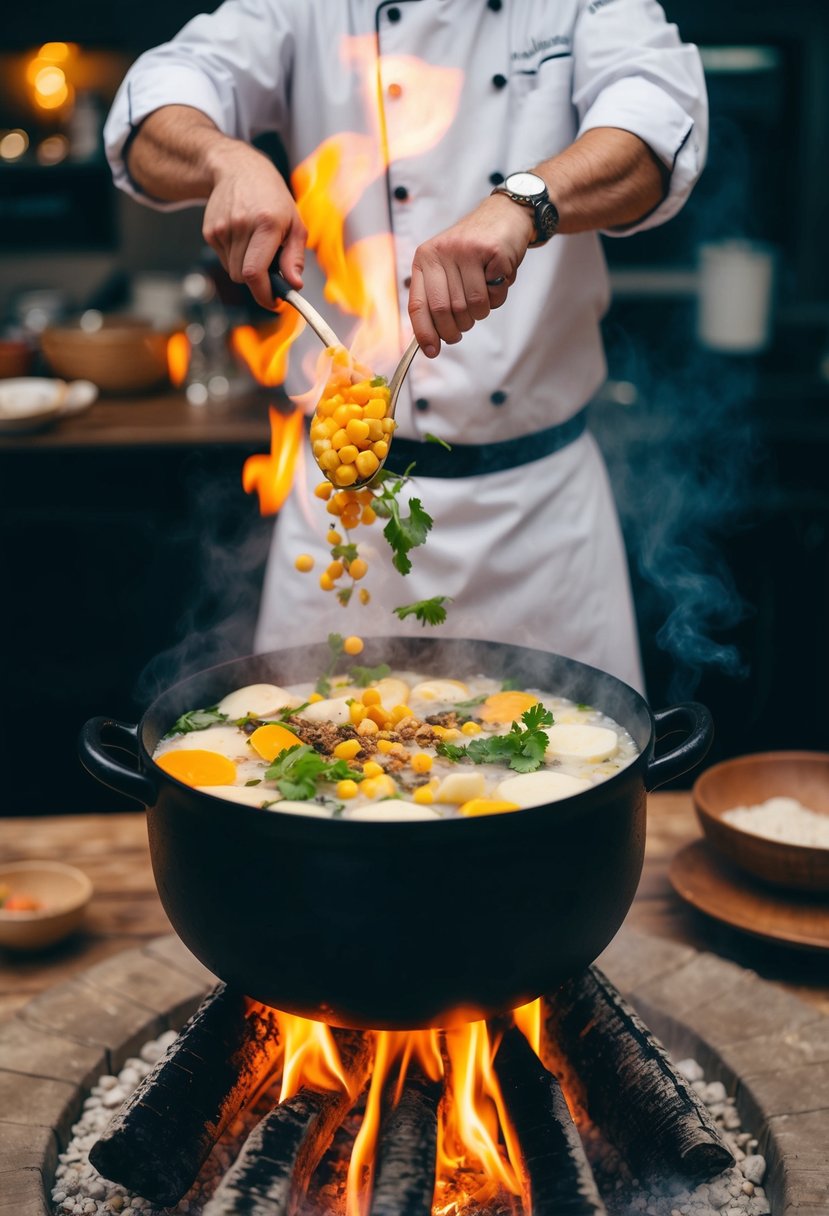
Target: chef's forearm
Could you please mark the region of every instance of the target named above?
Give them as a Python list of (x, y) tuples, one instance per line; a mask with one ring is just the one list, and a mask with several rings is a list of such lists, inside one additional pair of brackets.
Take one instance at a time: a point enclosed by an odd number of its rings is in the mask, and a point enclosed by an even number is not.
[(560, 215), (559, 232), (567, 234), (602, 229), (621, 228), (639, 221), (657, 207), (666, 194), (668, 172), (646, 144), (637, 136), (625, 130), (614, 128), (599, 128), (588, 131), (563, 152), (534, 169), (544, 180)]
[(128, 171), (133, 181), (151, 198), (167, 202), (173, 202), (208, 197), (215, 185), (220, 167), (226, 166), (229, 159), (237, 155), (257, 155), (250, 146), (224, 135), (202, 111), (188, 106), (170, 105), (156, 110), (146, 118), (131, 141), (127, 156)]

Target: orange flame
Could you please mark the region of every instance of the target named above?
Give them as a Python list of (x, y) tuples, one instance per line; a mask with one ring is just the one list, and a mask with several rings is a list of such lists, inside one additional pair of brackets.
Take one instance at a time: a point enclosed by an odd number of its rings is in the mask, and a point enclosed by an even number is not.
[(257, 381), (262, 385), (275, 386), (283, 382), (287, 373), (290, 348), (305, 328), (305, 320), (292, 308), (285, 306), (277, 315), (275, 322), (260, 330), (248, 325), (236, 327), (231, 334), (231, 348), (242, 358)]
[(242, 481), (244, 490), (248, 493), (257, 492), (259, 497), (260, 513), (264, 516), (277, 513), (290, 493), (296, 464), (301, 452), (301, 439), (303, 427), (303, 415), (298, 409), (286, 416), (271, 405), (269, 409), (271, 432), (271, 449), (269, 455), (255, 455), (248, 458), (243, 466)]
[(167, 355), (168, 373), (171, 384), (176, 387), (180, 387), (185, 382), (190, 360), (190, 342), (184, 331), (172, 334), (168, 340), (166, 353)]
[(349, 1091), (349, 1082), (342, 1065), (337, 1048), (330, 1029), (327, 1025), (280, 1012), (277, 1017), (284, 1054), (284, 1061), (279, 1102), (287, 1101), (303, 1087), (326, 1091), (340, 1088)]

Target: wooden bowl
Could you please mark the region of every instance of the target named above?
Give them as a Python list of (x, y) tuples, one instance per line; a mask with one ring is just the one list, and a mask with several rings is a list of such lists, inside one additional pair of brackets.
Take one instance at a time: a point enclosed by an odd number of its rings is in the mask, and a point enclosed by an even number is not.
[(38, 909), (30, 911), (8, 911), (0, 906), (0, 947), (15, 950), (37, 950), (53, 945), (67, 936), (79, 926), (93, 891), (91, 880), (80, 869), (58, 862), (40, 861), (28, 861), (0, 865), (0, 886), (8, 887), (12, 894), (26, 894), (43, 905)]
[(742, 757), (720, 763), (707, 770), (695, 782), (692, 793), (695, 810), (704, 833), (711, 846), (740, 869), (772, 885), (802, 891), (829, 893), (829, 848), (790, 844), (754, 835), (724, 820), (724, 812), (739, 806), (751, 807), (778, 796), (794, 798), (813, 811), (829, 816), (829, 754), (810, 752), (771, 752)]
[(15, 339), (0, 340), (0, 379), (25, 377), (30, 370), (33, 360), (33, 350), (25, 343)]
[(168, 381), (167, 346), (169, 334), (152, 329), (150, 325), (137, 319), (119, 317), (105, 322), (98, 330), (86, 331), (77, 326), (46, 329), (41, 336), (42, 350), (55, 374), (68, 380), (79, 379), (90, 380), (103, 391), (115, 394), (128, 394), (155, 388)]

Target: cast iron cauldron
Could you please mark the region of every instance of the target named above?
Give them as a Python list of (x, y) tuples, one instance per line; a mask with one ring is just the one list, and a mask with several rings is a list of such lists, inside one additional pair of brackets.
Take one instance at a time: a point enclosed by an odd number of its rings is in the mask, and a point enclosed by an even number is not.
[[(615, 678), (571, 659), (520, 647), (484, 642), (393, 638), (370, 640), (360, 661), (448, 677), (481, 674), (551, 691), (599, 707), (629, 730), (641, 753), (633, 763), (602, 784), (564, 800), (515, 813), (480, 818), (380, 823), (304, 817), (230, 803), (182, 784), (155, 765), (150, 757), (160, 737), (183, 711), (214, 704), (230, 691), (256, 681), (286, 685), (311, 680), (326, 666), (328, 647), (317, 645), (245, 658), (206, 670), (170, 688), (151, 705), (137, 726), (97, 717), (84, 726), (80, 744), (83, 763), (101, 781), (147, 805), (149, 840), (155, 879), (164, 908), (185, 945), (218, 977), (265, 1003), (310, 1018), (362, 1029), (423, 1027), (502, 1012), (550, 990), (594, 960), (617, 932), (634, 897), (644, 857), (646, 792), (689, 769), (703, 757), (714, 733), (707, 709), (686, 703), (653, 715), (642, 697)], [(661, 758), (653, 758), (655, 736), (682, 730), (684, 739)], [(104, 739), (134, 755), (135, 768), (109, 749)]]

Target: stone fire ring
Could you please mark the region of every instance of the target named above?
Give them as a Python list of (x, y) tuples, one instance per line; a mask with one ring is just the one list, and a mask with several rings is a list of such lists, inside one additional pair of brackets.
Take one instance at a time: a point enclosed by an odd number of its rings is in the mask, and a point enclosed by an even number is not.
[[(829, 1211), (829, 1017), (760, 979), (756, 974), (709, 954), (624, 929), (598, 963), (676, 1058), (692, 1055), (703, 1067), (707, 1080), (721, 1079), (736, 1102), (744, 1127), (755, 1135), (769, 1166), (764, 1185), (775, 1216), (826, 1216)], [(59, 1152), (65, 1147), (89, 1090), (100, 1075), (117, 1073), (127, 1057), (165, 1029), (179, 1029), (216, 980), (175, 937), (169, 935), (109, 958), (71, 980), (41, 994), (0, 1025), (0, 1216), (52, 1216), (50, 1196)]]

